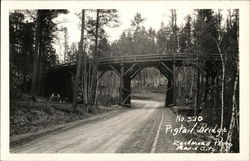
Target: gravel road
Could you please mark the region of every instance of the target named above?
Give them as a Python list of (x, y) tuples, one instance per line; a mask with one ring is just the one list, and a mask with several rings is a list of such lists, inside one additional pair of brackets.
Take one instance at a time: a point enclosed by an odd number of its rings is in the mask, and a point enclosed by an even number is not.
[[(136, 153), (141, 152), (145, 153), (166, 152), (174, 152), (175, 148), (172, 144), (174, 138), (164, 135), (165, 124), (176, 124), (175, 119), (175, 114), (169, 109), (164, 107), (162, 102), (155, 101), (133, 100), (131, 109), (129, 108), (120, 113), (109, 114), (113, 115), (96, 121), (81, 124), (62, 132), (49, 134), (25, 144), (11, 148), (11, 153), (118, 153)], [(185, 139), (182, 135), (179, 139)]]

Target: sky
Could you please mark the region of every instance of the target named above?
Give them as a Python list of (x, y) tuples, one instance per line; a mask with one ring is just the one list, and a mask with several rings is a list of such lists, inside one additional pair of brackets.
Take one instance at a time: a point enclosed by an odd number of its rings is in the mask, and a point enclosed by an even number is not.
[[(119, 17), (120, 25), (119, 27), (111, 28), (105, 28), (106, 31), (108, 35), (108, 40), (111, 42), (118, 39), (124, 30), (128, 29), (131, 25), (131, 20), (133, 19), (137, 12), (140, 13), (145, 20), (143, 24), (147, 30), (151, 27), (156, 31), (160, 28), (161, 22), (164, 22), (166, 25), (170, 19), (170, 11), (169, 9), (161, 8), (152, 8), (148, 9), (142, 8), (125, 8), (127, 7), (118, 9), (118, 13)], [(66, 27), (68, 31), (68, 40), (69, 46), (74, 42), (79, 42), (80, 40), (80, 20), (78, 16), (77, 15), (82, 11), (80, 10), (69, 10), (69, 13), (64, 15), (63, 14), (61, 15), (57, 18), (54, 20), (58, 23), (58, 27), (61, 28)], [(55, 47), (55, 48), (60, 60), (63, 60), (63, 40), (63, 32), (59, 32), (59, 41), (56, 42)], [(181, 10), (177, 10), (177, 25), (182, 25), (180, 24), (184, 23), (184, 19), (188, 14), (193, 13), (193, 10), (189, 9), (183, 9)]]
[[(133, 7), (135, 8), (127, 7), (129, 8), (124, 7), (118, 9), (119, 18), (120, 22), (120, 26), (119, 27), (111, 28), (106, 28), (106, 31), (108, 35), (108, 39), (111, 43), (115, 40), (119, 39), (119, 38), (123, 31), (129, 28), (131, 24), (131, 21), (136, 14), (137, 12), (141, 14), (143, 18), (145, 18), (146, 19), (143, 25), (144, 25), (146, 29), (149, 29), (151, 26), (154, 30), (158, 31), (162, 22), (167, 25), (170, 20), (170, 10), (163, 7), (151, 8), (141, 8)], [(82, 10), (69, 10), (69, 13), (65, 15), (61, 15), (54, 21), (59, 22), (58, 28), (67, 27), (69, 39), (68, 40), (69, 46), (70, 46), (72, 42), (79, 42), (80, 40), (80, 20), (78, 16), (75, 14), (79, 14)], [(184, 24), (185, 22), (185, 17), (189, 14), (194, 14), (194, 11), (191, 9), (185, 9), (183, 8), (176, 11), (177, 15), (177, 25), (180, 26)], [(64, 40), (61, 38), (59, 40), (55, 46), (56, 50), (56, 51), (59, 55), (59, 59), (62, 59), (63, 55), (63, 47), (62, 45)], [(59, 35), (60, 36), (58, 37), (63, 37), (63, 33), (62, 31)], [(222, 14), (224, 15), (226, 14), (226, 10), (224, 10)]]
[[(141, 17), (146, 18), (144, 25), (147, 29), (151, 27), (156, 30), (158, 30), (162, 21), (165, 23), (169, 22), (170, 10), (154, 8), (149, 11), (144, 9), (139, 9), (133, 8), (127, 9), (121, 8), (123, 9), (118, 9), (119, 19), (121, 24), (119, 27), (111, 28), (106, 28), (106, 30), (109, 36), (109, 39), (111, 42), (117, 39), (119, 39), (119, 37), (124, 30), (130, 27), (131, 23), (131, 21), (138, 11), (143, 16)], [(80, 10), (70, 10), (69, 14), (59, 16), (56, 21), (60, 21), (59, 22), (63, 21), (65, 22), (59, 24), (59, 27), (67, 27), (69, 35), (69, 42), (76, 42), (80, 40), (80, 30), (79, 23), (80, 25), (80, 20), (76, 15), (76, 13), (80, 13)], [(187, 14), (192, 13), (192, 10), (177, 10), (177, 24), (179, 25), (184, 22), (183, 20)]]

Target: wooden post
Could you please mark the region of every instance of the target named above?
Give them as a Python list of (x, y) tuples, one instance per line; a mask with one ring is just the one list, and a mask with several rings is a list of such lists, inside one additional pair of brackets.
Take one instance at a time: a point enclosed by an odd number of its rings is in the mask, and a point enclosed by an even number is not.
[(124, 64), (120, 64), (120, 105), (122, 105), (123, 99), (123, 95), (124, 81)]
[(172, 73), (173, 71), (173, 104), (176, 105), (176, 77), (175, 66), (175, 62), (173, 62)]
[(126, 75), (125, 77), (125, 74), (123, 79), (124, 81), (123, 86), (124, 84), (123, 93), (123, 101), (122, 103), (127, 106), (130, 106), (131, 102), (131, 95), (130, 97), (131, 93), (131, 86), (130, 75)]
[(121, 78), (120, 83), (120, 105), (125, 106), (130, 106), (131, 102), (131, 81), (129, 72), (125, 72), (124, 69), (124, 64), (121, 64), (120, 77)]
[(163, 67), (162, 69), (168, 76), (167, 75), (168, 83), (166, 93), (165, 105), (166, 107), (170, 105), (174, 105), (176, 104), (176, 100), (175, 81), (176, 77), (175, 79), (174, 63), (173, 61), (173, 64), (168, 65), (168, 66), (165, 64), (161, 63), (162, 67)]
[(172, 83), (173, 79), (172, 81), (173, 77), (172, 76), (168, 76), (168, 83), (166, 92), (165, 107), (170, 106), (168, 105), (173, 104), (173, 88)]

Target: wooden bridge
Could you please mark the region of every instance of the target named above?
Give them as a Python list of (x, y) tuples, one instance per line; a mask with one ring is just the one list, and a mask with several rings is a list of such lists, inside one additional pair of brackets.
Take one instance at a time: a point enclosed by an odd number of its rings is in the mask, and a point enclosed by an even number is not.
[[(168, 80), (168, 84), (166, 92), (166, 99), (165, 104), (167, 106), (171, 104), (176, 105), (176, 74), (185, 66), (192, 66), (199, 71), (199, 63), (204, 61), (208, 69), (215, 65), (213, 64), (220, 61), (220, 56), (217, 54), (188, 53), (169, 53), (171, 54), (151, 55), (134, 55), (115, 57), (105, 58), (101, 58), (97, 60), (98, 77), (99, 79), (105, 72), (109, 71), (113, 71), (121, 78), (120, 85), (120, 104), (124, 106), (130, 106), (131, 86), (131, 80), (143, 69), (147, 67), (154, 67), (158, 69)], [(72, 99), (73, 93), (73, 88), (74, 77), (76, 73), (76, 62), (65, 64), (55, 66), (50, 68), (47, 72), (46, 91), (47, 95), (51, 94), (51, 93), (56, 91), (65, 97), (68, 97)], [(87, 63), (93, 63), (93, 60), (88, 60)]]

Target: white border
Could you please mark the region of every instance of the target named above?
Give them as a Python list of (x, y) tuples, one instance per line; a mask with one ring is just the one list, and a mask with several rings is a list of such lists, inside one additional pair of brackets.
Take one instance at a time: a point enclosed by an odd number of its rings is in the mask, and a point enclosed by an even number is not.
[[(97, 1), (23, 1), (2, 1), (1, 4), (1, 160), (128, 160), (196, 160), (238, 160), (245, 161), (249, 160), (249, 83), (249, 1), (172, 1)], [(166, 5), (169, 9), (173, 8), (180, 9), (184, 8), (195, 9), (199, 8), (200, 9), (208, 8), (215, 9), (240, 9), (240, 86), (240, 153), (232, 154), (189, 154), (185, 153), (143, 154), (108, 154), (102, 153), (94, 154), (96, 153), (82, 154), (15, 154), (9, 153), (9, 63), (9, 40), (8, 23), (9, 9), (29, 9), (33, 8), (38, 9), (78, 9), (87, 8), (85, 9), (94, 8), (122, 8), (131, 7), (136, 8), (145, 7), (149, 12), (151, 7), (161, 7)]]

